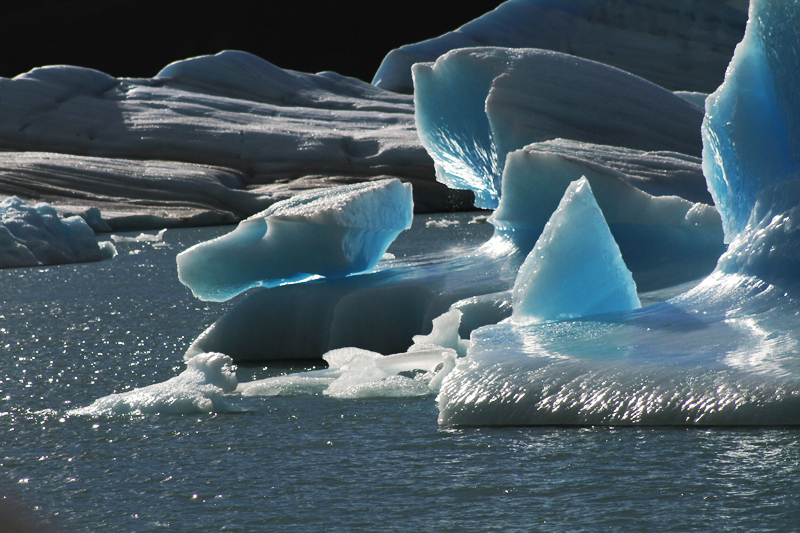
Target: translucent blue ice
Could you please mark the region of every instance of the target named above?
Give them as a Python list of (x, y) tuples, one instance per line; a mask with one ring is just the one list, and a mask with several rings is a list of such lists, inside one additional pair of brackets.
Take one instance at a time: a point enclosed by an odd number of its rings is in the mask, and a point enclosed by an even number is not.
[(451, 187), (471, 190), (476, 194), (476, 207), (496, 209), (500, 197), (502, 173), (507, 154), (533, 143), (560, 138), (647, 151), (670, 151), (700, 156), (701, 148), (698, 132), (702, 119), (701, 109), (668, 91), (641, 78), (609, 66), (560, 53), (530, 49), (472, 48), (451, 51), (432, 63), (416, 64), (413, 69), (415, 88), (415, 115), (420, 140), (435, 162), (437, 179)]
[(196, 245), (177, 256), (179, 280), (191, 289), (194, 295), (203, 300), (224, 301), (256, 286), (271, 287), (308, 278), (316, 275), (334, 278), (373, 268), (399, 233), (411, 226), (413, 211), (411, 186), (392, 179), (318, 190), (302, 194), (275, 204), (266, 210), (241, 222), (234, 231), (216, 239)]
[(512, 322), (521, 325), (560, 320), (610, 312), (631, 310), (641, 307), (631, 273), (626, 266), (586, 178), (581, 178), (568, 187), (558, 207), (549, 220), (537, 242), (521, 267), (512, 291), (513, 303)]
[(797, 127), (800, 123), (800, 107), (795, 96), (800, 74), (800, 1), (754, 0), (750, 5), (750, 20), (743, 43), (737, 48), (724, 83), (708, 100), (704, 127), (704, 167), (711, 192), (719, 208), (729, 245), (714, 273), (687, 294), (636, 311), (523, 327), (503, 323), (474, 331), (469, 354), (444, 381), (439, 397), (440, 423), (480, 425), (509, 424), (734, 424), (800, 424), (800, 228), (800, 185), (797, 172)]

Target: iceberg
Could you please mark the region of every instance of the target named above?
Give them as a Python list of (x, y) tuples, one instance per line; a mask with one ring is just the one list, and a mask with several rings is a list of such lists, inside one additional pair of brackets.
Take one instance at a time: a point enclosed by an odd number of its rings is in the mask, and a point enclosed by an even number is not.
[(259, 286), (270, 287), (318, 276), (336, 278), (373, 268), (399, 233), (411, 226), (413, 211), (411, 186), (395, 179), (376, 181), (309, 192), (275, 204), (266, 210), (241, 222), (234, 231), (213, 240), (195, 245), (177, 256), (178, 275), (181, 282), (190, 288), (195, 296), (203, 300), (225, 301), (251, 288)]
[(431, 63), (413, 66), (415, 114), (420, 140), (434, 160), (437, 180), (453, 188), (473, 190), (477, 207), (495, 209), (499, 198), (502, 174), (507, 154), (531, 144), (560, 138), (601, 145), (610, 145), (644, 151), (669, 151), (700, 157), (702, 148), (699, 132), (703, 115), (701, 108), (646, 80), (609, 66), (560, 53), (530, 49), (472, 48), (451, 51)]
[(711, 92), (720, 84), (735, 46), (742, 38), (746, 21), (747, 1), (681, 0), (614, 1), (610, 0), (508, 0), (494, 10), (445, 35), (392, 50), (384, 59), (373, 79), (374, 86), (403, 93), (412, 93), (411, 66), (416, 63), (430, 62), (454, 49), (487, 46), (514, 48), (535, 48), (557, 51), (604, 63), (632, 73), (672, 90)]
[(558, 207), (550, 218), (537, 242), (521, 266), (512, 291), (513, 305), (512, 320), (517, 326), (634, 309), (641, 307), (632, 276), (625, 264), (585, 177), (569, 185)]
[(331, 72), (308, 74), (281, 69), (246, 52), (225, 51), (218, 54), (179, 61), (166, 67), (155, 78), (116, 78), (94, 70), (69, 66), (40, 67), (11, 79), (0, 78), (0, 169), (5, 179), (1, 190), (25, 198), (41, 199), (60, 209), (99, 208), (114, 231), (237, 222), (266, 209), (269, 205), (306, 190), (394, 177), (415, 185), (417, 211), (440, 211), (463, 203), (462, 199), (434, 181), (432, 162), (416, 136), (413, 99)]
[(800, 419), (800, 316), (798, 224), (800, 198), (797, 126), (800, 112), (793, 94), (800, 69), (799, 1), (753, 0), (745, 36), (732, 58), (724, 83), (706, 101), (703, 165), (710, 191), (718, 207), (729, 244), (714, 272), (697, 287), (675, 298), (637, 310), (524, 326), (506, 322), (474, 330), (468, 354), (445, 379), (438, 398), (440, 425), (605, 424), (744, 425), (797, 424)]
[(74, 216), (62, 219), (53, 207), (46, 204), (31, 206), (17, 197), (9, 197), (0, 202), (0, 268), (22, 267), (96, 261), (111, 257), (113, 253), (113, 246), (109, 243), (100, 246), (93, 231), (82, 217)]

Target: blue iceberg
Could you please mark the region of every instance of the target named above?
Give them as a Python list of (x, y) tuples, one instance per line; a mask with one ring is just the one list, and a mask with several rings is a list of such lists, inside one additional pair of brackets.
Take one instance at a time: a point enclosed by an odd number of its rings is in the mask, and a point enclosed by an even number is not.
[(655, 84), (613, 67), (560, 53), (530, 49), (472, 48), (455, 50), (444, 55), (431, 64), (416, 64), (413, 69), (415, 88), (415, 115), (420, 140), (435, 162), (437, 180), (454, 188), (472, 190), (476, 196), (476, 207), (496, 209), (500, 198), (502, 173), (507, 155), (532, 143), (562, 139), (648, 151), (670, 151), (693, 156), (701, 155), (700, 127), (704, 113), (698, 107)]
[(196, 245), (178, 255), (177, 262), (179, 279), (201, 300), (224, 301), (256, 286), (270, 287), (301, 280), (314, 276), (341, 277), (373, 268), (399, 233), (411, 226), (413, 211), (412, 187), (395, 179), (377, 181), (309, 192), (275, 204), (266, 210), (241, 222), (234, 231), (219, 238)]
[(495, 425), (514, 424), (663, 424), (696, 425), (797, 424), (800, 420), (800, 241), (798, 234), (800, 195), (798, 169), (800, 109), (794, 96), (800, 74), (800, 31), (794, 22), (800, 17), (800, 1), (753, 0), (745, 38), (737, 48), (723, 84), (708, 98), (703, 130), (705, 175), (723, 222), (728, 248), (711, 276), (684, 295), (637, 310), (522, 327), (507, 322), (474, 331), (468, 355), (444, 381), (438, 399), (441, 424)]
[(512, 291), (513, 305), (512, 322), (521, 325), (634, 309), (641, 307), (632, 276), (625, 264), (586, 178), (581, 178), (568, 187), (558, 207), (550, 218), (537, 242), (521, 267)]

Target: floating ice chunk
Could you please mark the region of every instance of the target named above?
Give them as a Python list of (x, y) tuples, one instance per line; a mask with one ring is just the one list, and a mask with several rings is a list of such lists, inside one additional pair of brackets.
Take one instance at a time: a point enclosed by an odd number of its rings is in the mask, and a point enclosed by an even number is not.
[(534, 247), (521, 267), (513, 288), (513, 306), (512, 321), (517, 324), (529, 324), (547, 321), (554, 321), (596, 314), (635, 309), (641, 307), (631, 273), (626, 266), (586, 178), (581, 178), (568, 187), (558, 207), (551, 217)]
[(82, 218), (76, 216), (60, 219), (55, 209), (46, 204), (30, 205), (16, 197), (10, 197), (0, 202), (0, 268), (19, 267), (82, 262), (102, 260), (104, 256), (99, 247), (93, 231)]
[(111, 238), (114, 242), (149, 242), (156, 243), (163, 242), (163, 237), (167, 229), (161, 229), (158, 233), (152, 234), (142, 233), (134, 237), (119, 235), (112, 235)]
[(94, 416), (138, 413), (145, 414), (177, 414), (204, 413), (229, 410), (229, 406), (223, 398), (224, 394), (233, 392), (237, 386), (237, 380), (231, 358), (225, 355), (216, 353), (200, 354), (188, 361), (186, 370), (179, 375), (164, 382), (100, 398), (87, 407), (73, 410), (68, 414)]
[(226, 300), (250, 288), (260, 286), (270, 287), (315, 276), (340, 277), (374, 268), (396, 236), (412, 224), (413, 204), (410, 185), (390, 179), (310, 192), (278, 203), (263, 212), (240, 223), (236, 230), (222, 237), (196, 245), (178, 255), (177, 260), (179, 278), (199, 299), (215, 301)]
[(746, 20), (746, 10), (733, 2), (678, 0), (649, 0), (645, 2), (522, 0), (510, 0), (488, 13), (445, 35), (418, 43), (406, 45), (391, 51), (384, 59), (372, 83), (388, 90), (409, 93), (413, 91), (411, 68), (413, 64), (432, 61), (452, 49), (480, 46), (539, 48), (568, 53), (614, 66), (674, 90), (713, 91), (721, 82), (734, 47), (741, 38)]
[(643, 79), (609, 66), (560, 53), (529, 49), (473, 48), (450, 51), (431, 64), (416, 64), (413, 69), (415, 88), (415, 116), (420, 140), (435, 162), (437, 179), (451, 187), (472, 190), (476, 196), (476, 206), (495, 209), (500, 196), (501, 178), (506, 155), (531, 143), (563, 138), (592, 143), (618, 146), (647, 151), (670, 151), (700, 156), (701, 146), (697, 133), (702, 121), (702, 110), (672, 93)]
[(455, 350), (441, 347), (429, 347), (418, 351), (385, 356), (379, 353), (356, 348), (342, 348), (326, 353), (322, 358), (328, 363), (329, 368), (263, 379), (239, 384), (236, 391), (246, 396), (269, 396), (304, 393), (319, 393), (338, 398), (397, 397), (426, 395), (437, 391), (444, 376), (455, 367)]
[(426, 335), (415, 335), (413, 338), (413, 343), (408, 352), (415, 352), (441, 347), (447, 348), (452, 350), (460, 356), (465, 356), (469, 343), (469, 339), (462, 339), (459, 335), (459, 329), (462, 317), (462, 312), (457, 309), (452, 309), (432, 320), (432, 330), (430, 334)]

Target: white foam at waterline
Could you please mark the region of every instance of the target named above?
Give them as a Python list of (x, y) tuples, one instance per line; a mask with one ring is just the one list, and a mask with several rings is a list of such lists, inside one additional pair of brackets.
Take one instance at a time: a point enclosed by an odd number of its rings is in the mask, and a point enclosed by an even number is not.
[(165, 227), (156, 234), (142, 233), (134, 237), (129, 236), (117, 235), (118, 234), (111, 235), (111, 239), (116, 243), (125, 242), (152, 242), (154, 243), (163, 242), (164, 233), (167, 231)]
[(235, 367), (230, 357), (220, 353), (202, 353), (189, 360), (185, 371), (169, 380), (126, 392), (113, 394), (97, 399), (89, 406), (69, 411), (68, 415), (87, 415), (92, 416), (134, 414), (181, 414), (204, 413), (235, 410), (223, 399), (224, 394), (235, 391), (238, 382), (235, 373)]
[(344, 348), (328, 352), (323, 357), (330, 368), (280, 376), (239, 384), (236, 391), (245, 396), (270, 396), (300, 394), (319, 394), (339, 398), (403, 397), (427, 395), (437, 391), (443, 379), (455, 366), (456, 352), (450, 349), (441, 347), (431, 347), (410, 352), (385, 356), (379, 353), (356, 348)]

